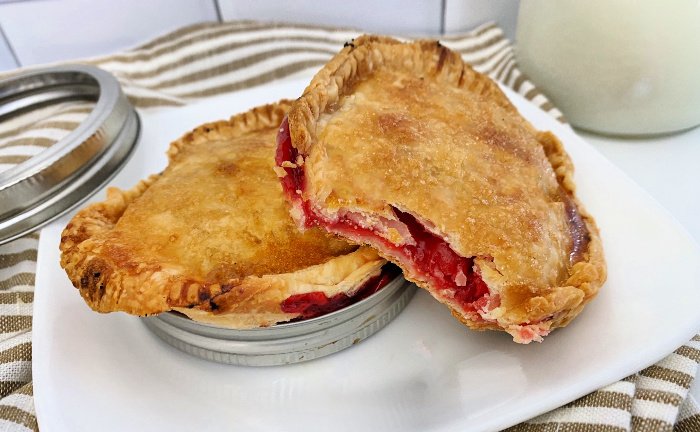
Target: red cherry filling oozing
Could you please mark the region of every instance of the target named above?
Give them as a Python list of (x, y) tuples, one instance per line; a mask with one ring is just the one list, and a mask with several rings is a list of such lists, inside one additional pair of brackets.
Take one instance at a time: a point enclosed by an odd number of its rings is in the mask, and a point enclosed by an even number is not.
[(298, 313), (300, 316), (291, 321), (298, 321), (312, 318), (327, 314), (358, 302), (377, 292), (385, 286), (392, 280), (400, 274), (400, 270), (392, 264), (386, 264), (382, 269), (380, 274), (368, 280), (351, 296), (341, 293), (328, 298), (323, 292), (313, 292), (293, 295), (284, 300), (281, 304), (282, 311), (288, 313)]
[(461, 257), (442, 239), (429, 231), (411, 215), (394, 208), (398, 220), (406, 226), (415, 244), (394, 245), (371, 229), (360, 226), (345, 216), (335, 220), (328, 220), (311, 208), (308, 201), (304, 201), (298, 191), (304, 190), (304, 170), (296, 164), (299, 152), (292, 144), (287, 117), (281, 124), (277, 138), (276, 164), (285, 169), (286, 175), (281, 180), (284, 191), (289, 200), (303, 211), (303, 226), (308, 227), (320, 225), (330, 231), (361, 242), (367, 242), (389, 252), (408, 264), (416, 272), (416, 276), (430, 283), (443, 297), (454, 300), (466, 311), (473, 311), (484, 302), (476, 302), (489, 293), (487, 286), (478, 273), (474, 272), (473, 257)]
[(432, 281), (432, 285), (437, 287), (442, 292), (441, 294), (455, 299), (463, 308), (471, 310), (470, 304), (489, 293), (487, 286), (480, 276), (474, 272), (473, 258), (467, 258), (457, 255), (444, 240), (431, 233), (411, 215), (394, 208), (395, 213), (400, 221), (406, 225), (416, 243), (415, 245), (405, 245), (401, 248), (403, 253), (413, 264), (416, 269)]
[[(297, 149), (292, 146), (288, 122), (286, 115), (278, 131), (277, 140), (277, 145), (275, 161), (277, 166), (282, 166), (284, 162), (291, 162), (296, 166), (296, 162), (299, 154)], [(304, 175), (303, 170), (299, 167), (284, 167), (287, 176), (281, 178), (281, 182), (286, 195), (291, 199), (297, 196), (296, 191), (302, 189), (303, 185), (303, 179)]]

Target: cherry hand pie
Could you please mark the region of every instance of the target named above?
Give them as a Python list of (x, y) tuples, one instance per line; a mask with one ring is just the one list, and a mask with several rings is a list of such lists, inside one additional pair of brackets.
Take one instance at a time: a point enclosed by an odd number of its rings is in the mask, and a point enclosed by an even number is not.
[(224, 121), (203, 125), (174, 142), (168, 151), (169, 165), (162, 174), (152, 176), (126, 192), (110, 187), (106, 201), (91, 205), (79, 212), (65, 228), (61, 241), (61, 264), (89, 306), (99, 312), (123, 311), (138, 315), (149, 315), (176, 309), (196, 320), (233, 328), (254, 327), (313, 317), (344, 306), (366, 296), (386, 283), (389, 276), (381, 271), (386, 261), (370, 248), (352, 245), (317, 228), (301, 233), (289, 215), (288, 207), (274, 170), (275, 138), (279, 125), (289, 107), (288, 101), (257, 108)]
[(607, 276), (598, 227), (574, 195), (573, 167), (559, 140), (549, 132), (536, 131), (518, 112), (494, 82), (465, 65), (460, 56), (434, 41), (403, 43), (384, 37), (364, 36), (350, 43), (316, 75), (301, 97), (294, 103), (280, 129), (276, 158), (278, 175), (292, 207), (291, 214), (303, 229), (321, 226), (356, 243), (373, 246), (382, 256), (400, 266), (405, 275), (450, 308), (454, 316), (471, 328), (505, 330), (519, 343), (539, 341), (553, 329), (568, 324), (596, 294)]

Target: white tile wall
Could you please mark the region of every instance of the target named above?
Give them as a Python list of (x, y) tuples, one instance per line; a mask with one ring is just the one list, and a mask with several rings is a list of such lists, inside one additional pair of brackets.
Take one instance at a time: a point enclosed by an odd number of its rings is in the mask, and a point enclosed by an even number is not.
[(441, 30), (442, 10), (442, 0), (297, 0), (293, 1), (267, 0), (244, 1), (236, 0), (218, 0), (223, 20), (247, 19), (283, 21), (355, 28), (370, 32), (406, 35), (439, 35)]
[(469, 30), (485, 22), (492, 21), (496, 22), (503, 28), (506, 35), (511, 41), (514, 41), (519, 0), (446, 0), (445, 9), (445, 33), (452, 33)]
[(30, 65), (107, 54), (137, 45), (176, 28), (204, 21), (216, 21), (220, 14), (224, 20), (251, 19), (265, 21), (282, 21), (357, 28), (370, 32), (408, 35), (439, 35), (443, 29), (448, 33), (468, 30), (487, 21), (497, 21), (510, 38), (514, 38), (518, 4), (517, 0), (242, 0), (0, 0), (0, 28), (5, 31), (6, 41), (0, 33), (0, 71), (24, 65)]
[(105, 54), (128, 48), (179, 27), (203, 21), (218, 20), (214, 0), (34, 0), (0, 4), (0, 23), (21, 64), (26, 65)]

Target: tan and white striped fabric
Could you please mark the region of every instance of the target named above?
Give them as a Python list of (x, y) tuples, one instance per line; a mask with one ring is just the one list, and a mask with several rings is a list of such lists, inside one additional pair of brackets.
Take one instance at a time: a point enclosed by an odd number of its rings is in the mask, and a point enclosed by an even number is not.
[[(118, 55), (86, 61), (106, 69), (118, 77), (134, 105), (141, 110), (181, 105), (207, 97), (293, 77), (308, 77), (334, 54), (344, 42), (356, 36), (354, 31), (292, 25), (278, 25), (249, 22), (202, 24), (181, 29), (130, 51)], [(700, 431), (700, 407), (687, 395), (700, 361), (700, 337), (696, 337), (657, 364), (621, 381), (608, 386), (558, 409), (508, 429), (512, 432), (543, 431), (575, 432), (596, 431)], [(38, 232), (0, 247), (0, 431), (38, 430), (32, 399), (31, 362), (31, 322), (38, 239)], [(0, 124), (0, 171), (5, 170), (47, 148), (78, 125), (91, 109), (88, 103), (60, 103)], [(441, 38), (446, 45), (460, 52), (475, 68), (512, 88), (556, 118), (563, 119), (561, 114), (516, 67), (512, 45), (495, 25), (485, 25), (469, 33)]]

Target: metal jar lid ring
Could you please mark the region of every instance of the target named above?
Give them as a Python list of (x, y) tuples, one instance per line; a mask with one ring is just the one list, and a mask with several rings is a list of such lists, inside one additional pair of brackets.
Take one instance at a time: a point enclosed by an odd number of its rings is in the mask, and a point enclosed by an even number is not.
[(417, 287), (399, 275), (377, 292), (358, 302), (344, 308), (316, 318), (262, 328), (242, 329), (230, 329), (197, 322), (174, 312), (169, 312), (142, 319), (146, 326), (167, 343), (182, 351), (210, 361), (241, 366), (275, 366), (291, 364), (317, 359), (346, 349), (375, 334), (400, 314), (415, 293)]
[(0, 121), (31, 109), (62, 100), (93, 100), (97, 103), (86, 119), (74, 130), (65, 137), (47, 149), (9, 169), (0, 173), (0, 244), (17, 238), (56, 218), (84, 201), (115, 175), (128, 159), (136, 145), (140, 130), (139, 117), (123, 93), (118, 81), (109, 73), (98, 68), (85, 65), (70, 65), (43, 69), (0, 81)]

